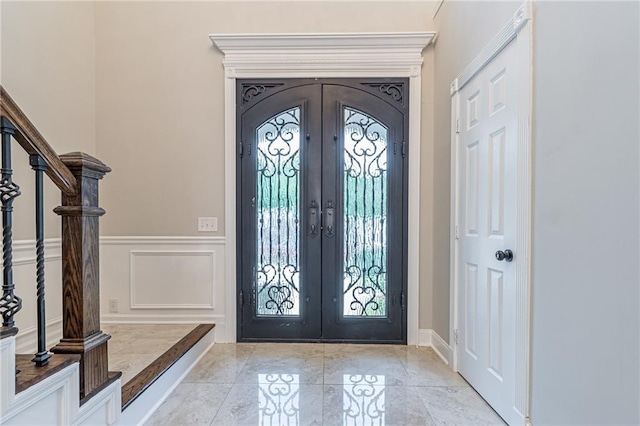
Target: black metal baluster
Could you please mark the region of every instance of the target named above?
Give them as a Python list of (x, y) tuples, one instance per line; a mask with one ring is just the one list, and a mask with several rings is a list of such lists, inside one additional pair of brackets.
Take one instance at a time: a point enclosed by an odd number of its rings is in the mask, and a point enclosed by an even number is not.
[(14, 316), (22, 307), (22, 299), (14, 294), (12, 251), (12, 225), (13, 199), (20, 195), (19, 186), (12, 181), (11, 155), (11, 138), (18, 130), (5, 117), (1, 117), (0, 130), (2, 134), (2, 164), (0, 186), (0, 198), (2, 205), (3, 239), (3, 272), (2, 297), (0, 300), (0, 310), (3, 320), (3, 327), (14, 327)]
[(36, 235), (37, 283), (37, 325), (38, 347), (37, 352), (32, 360), (38, 367), (47, 365), (50, 355), (46, 348), (46, 327), (45, 304), (45, 269), (44, 242), (44, 190), (43, 173), (47, 168), (46, 164), (42, 158), (38, 155), (30, 155), (30, 164), (35, 173), (35, 178), (36, 198), (35, 202), (36, 212)]

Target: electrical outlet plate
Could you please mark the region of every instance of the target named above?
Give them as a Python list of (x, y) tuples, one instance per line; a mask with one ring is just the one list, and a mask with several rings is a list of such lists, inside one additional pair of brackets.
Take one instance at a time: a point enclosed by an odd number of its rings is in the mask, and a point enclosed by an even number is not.
[(216, 232), (218, 229), (217, 222), (217, 218), (215, 217), (199, 217), (198, 220), (198, 231), (201, 232)]
[(109, 299), (109, 312), (112, 313), (117, 313), (118, 311), (118, 300), (116, 299)]

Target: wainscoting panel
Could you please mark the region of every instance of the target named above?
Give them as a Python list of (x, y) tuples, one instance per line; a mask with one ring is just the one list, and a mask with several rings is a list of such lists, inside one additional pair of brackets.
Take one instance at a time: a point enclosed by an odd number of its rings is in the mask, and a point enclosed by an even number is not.
[[(217, 284), (215, 275), (216, 265), (216, 251), (135, 251), (131, 250), (130, 255), (130, 269), (131, 309), (208, 309), (215, 310), (214, 301), (214, 290)], [(167, 283), (170, 287), (159, 288), (158, 283)], [(182, 284), (188, 285), (189, 291), (182, 291)]]
[(216, 342), (223, 342), (226, 336), (225, 299), (225, 237), (144, 237), (126, 236), (122, 237), (101, 237), (100, 254), (101, 297), (101, 321), (105, 323), (216, 323)]

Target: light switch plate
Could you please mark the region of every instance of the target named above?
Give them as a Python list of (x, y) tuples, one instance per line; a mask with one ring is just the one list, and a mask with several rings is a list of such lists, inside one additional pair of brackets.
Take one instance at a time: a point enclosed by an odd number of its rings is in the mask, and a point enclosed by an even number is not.
[(199, 217), (198, 220), (198, 232), (215, 232), (218, 230), (217, 219), (216, 217)]

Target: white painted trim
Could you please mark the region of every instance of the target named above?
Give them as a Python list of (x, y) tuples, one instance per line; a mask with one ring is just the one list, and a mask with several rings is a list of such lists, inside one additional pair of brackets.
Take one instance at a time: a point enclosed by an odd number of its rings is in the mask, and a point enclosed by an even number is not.
[(452, 86), (456, 89), (453, 95), (451, 105), (451, 126), (450, 130), (451, 134), (451, 166), (452, 180), (451, 184), (450, 209), (451, 218), (450, 227), (450, 314), (449, 343), (454, 347), (453, 351), (452, 364), (453, 371), (458, 372), (458, 353), (456, 349), (455, 336), (456, 331), (459, 327), (458, 320), (458, 288), (456, 284), (458, 279), (458, 241), (456, 237), (455, 227), (459, 222), (459, 210), (457, 200), (459, 192), (459, 184), (458, 139), (457, 126), (456, 122), (459, 118), (460, 114), (460, 103), (456, 80)]
[[(208, 250), (131, 250), (129, 254), (130, 262), (130, 309), (210, 309), (215, 310), (215, 292), (216, 282), (215, 278), (216, 262), (215, 252)], [(137, 303), (135, 298), (136, 290), (136, 282), (135, 275), (136, 271), (135, 260), (137, 256), (154, 256), (158, 257), (169, 256), (205, 256), (211, 258), (212, 262), (211, 272), (212, 285), (210, 289), (210, 299), (208, 303), (196, 304), (145, 304)]]
[[(37, 259), (35, 255), (36, 251), (36, 240), (17, 240), (13, 242), (13, 267), (36, 263)], [(61, 238), (50, 238), (44, 240), (45, 262), (50, 262), (52, 261), (61, 260)], [(47, 254), (53, 252), (55, 254)]]
[(433, 331), (434, 330), (428, 329), (419, 329), (418, 334), (419, 335), (418, 339), (417, 346), (422, 347), (430, 347), (431, 345), (431, 335)]
[(97, 419), (91, 418), (97, 414), (105, 416), (101, 420), (107, 425), (111, 425), (115, 423), (119, 420), (121, 413), (121, 381), (119, 378), (97, 394), (92, 397), (80, 407), (74, 426), (85, 424), (94, 424)]
[(463, 87), (498, 54), (512, 41), (519, 35), (520, 31), (532, 18), (532, 9), (531, 4), (527, 1), (521, 5), (510, 20), (496, 36), (482, 50), (454, 81), (455, 85), (455, 91), (459, 91)]
[(438, 0), (434, 8), (434, 13), (433, 11), (432, 19), (435, 19), (439, 12), (445, 0)]
[(526, 11), (520, 10), (516, 14), (515, 25), (519, 19), (524, 20), (516, 39), (518, 56), (518, 90), (519, 98), (517, 108), (518, 131), (517, 142), (518, 146), (517, 205), (517, 232), (516, 251), (519, 257), (516, 267), (516, 319), (515, 323), (516, 343), (516, 372), (515, 379), (516, 393), (515, 410), (528, 421), (530, 414), (530, 358), (531, 326), (532, 228), (533, 189), (532, 185), (533, 153), (532, 127), (533, 109), (533, 25), (531, 21), (531, 3), (525, 3)]
[(419, 329), (419, 337), (418, 346), (432, 348), (445, 364), (451, 367), (452, 366), (453, 352), (452, 348), (440, 337), (438, 333), (431, 329)]
[[(0, 340), (0, 375), (3, 375), (0, 378), (0, 417), (3, 417), (5, 413), (9, 410), (15, 399), (15, 380), (13, 380), (16, 368), (15, 364), (16, 344), (16, 336), (10, 336)], [(6, 379), (6, 377), (10, 377), (10, 379)], [(0, 421), (0, 425), (4, 422)]]
[(436, 352), (446, 365), (451, 366), (453, 358), (453, 349), (443, 340), (441, 336), (434, 331), (433, 330), (431, 338), (431, 346), (435, 352)]
[[(533, 108), (532, 87), (533, 53), (532, 2), (526, 1), (515, 13), (513, 17), (458, 77), (451, 83), (452, 105), (452, 178), (453, 185), (451, 218), (452, 238), (451, 287), (452, 337), (454, 329), (458, 327), (459, 311), (458, 301), (459, 285), (457, 274), (457, 257), (458, 246), (453, 230), (458, 221), (458, 206), (457, 197), (459, 185), (456, 148), (459, 142), (453, 124), (460, 114), (459, 107), (459, 90), (476, 74), (511, 42), (516, 42), (518, 67), (517, 80), (518, 154), (516, 240), (516, 252), (520, 260), (516, 265), (516, 287), (515, 324), (516, 340), (515, 403), (514, 410), (526, 420), (530, 417), (530, 388), (531, 296), (531, 260), (532, 160), (532, 112)], [(453, 344), (454, 371), (457, 371), (458, 345)]]
[[(7, 410), (2, 412), (2, 417), (0, 423), (4, 424), (14, 417), (17, 416), (27, 410), (34, 410), (36, 404), (52, 394), (57, 393), (58, 411), (59, 416), (54, 423), (61, 424), (71, 424), (76, 417), (79, 409), (79, 363), (73, 363), (44, 380), (36, 384), (17, 394), (10, 403), (10, 407), (3, 407)], [(51, 413), (44, 413), (45, 416)]]
[(194, 236), (100, 236), (100, 245), (187, 245), (205, 245), (209, 244), (218, 245), (225, 245), (225, 237), (223, 236), (212, 237)]
[(409, 112), (409, 169), (408, 254), (408, 323), (407, 338), (409, 344), (418, 344), (419, 291), (420, 147), (422, 50), (434, 40), (435, 32), (413, 33), (301, 34), (213, 34), (209, 38), (224, 53), (225, 81), (225, 224), (226, 246), (225, 253), (227, 333), (229, 342), (236, 341), (237, 314), (236, 309), (236, 101), (236, 78), (325, 78), (410, 77), (409, 94), (410, 103)]

